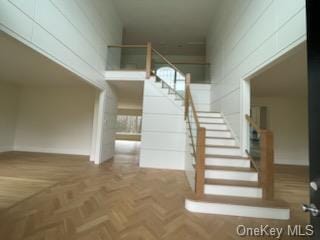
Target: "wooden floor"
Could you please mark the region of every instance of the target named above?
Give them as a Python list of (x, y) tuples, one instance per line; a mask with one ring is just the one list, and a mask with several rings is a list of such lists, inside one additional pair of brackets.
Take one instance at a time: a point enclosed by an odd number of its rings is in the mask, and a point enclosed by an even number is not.
[[(299, 209), (300, 204), (308, 202), (307, 172), (305, 168), (299, 167), (277, 167), (276, 182), (276, 196), (289, 201), (293, 210), (292, 219), (288, 221), (277, 221), (190, 213), (184, 209), (185, 196), (191, 193), (183, 172), (151, 169), (139, 169), (138, 164), (139, 143), (118, 142), (117, 147), (117, 154), (114, 160), (100, 166), (94, 166), (84, 157), (41, 154), (13, 153), (0, 155), (0, 223), (0, 239), (7, 240), (27, 239), (66, 240), (80, 239), (97, 240), (103, 239), (146, 240), (162, 239), (167, 240), (258, 239), (256, 238), (241, 238), (236, 235), (236, 228), (240, 223), (250, 227), (265, 224), (285, 227), (289, 224), (308, 224), (308, 216)], [(303, 239), (285, 236), (281, 239)]]

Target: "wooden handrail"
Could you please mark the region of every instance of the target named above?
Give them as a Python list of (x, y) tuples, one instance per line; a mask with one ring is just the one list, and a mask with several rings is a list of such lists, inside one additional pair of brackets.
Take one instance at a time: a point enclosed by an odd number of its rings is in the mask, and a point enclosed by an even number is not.
[(274, 193), (274, 156), (273, 137), (273, 133), (269, 130), (261, 130), (260, 135), (260, 147), (261, 155), (260, 160), (261, 178), (260, 176), (263, 193), (263, 198), (269, 200), (273, 199)]
[(259, 128), (259, 127), (253, 120), (249, 115), (245, 115), (245, 117), (249, 124), (259, 133), (263, 130)]
[(108, 45), (108, 48), (147, 48), (147, 45)]
[(258, 170), (259, 175), (259, 179), (262, 189), (263, 199), (269, 200), (273, 199), (274, 193), (274, 148), (273, 135), (272, 131), (265, 129), (260, 129), (250, 116), (244, 115), (250, 125), (260, 134), (260, 166), (259, 171), (257, 166), (254, 162), (248, 151), (247, 152), (252, 163), (254, 163), (254, 167)]
[(205, 149), (206, 129), (202, 127), (201, 127), (197, 129), (197, 142), (196, 161), (196, 183), (195, 187), (196, 197), (198, 198), (202, 198), (204, 194), (205, 176)]
[(165, 57), (155, 49), (153, 48), (152, 47), (153, 52), (154, 52), (159, 56), (169, 65), (183, 76), (185, 76), (185, 74), (181, 71), (173, 64)]
[(190, 103), (189, 103), (191, 106), (192, 111), (195, 121), (197, 129), (198, 128), (200, 128), (200, 123), (199, 119), (195, 106), (191, 93), (190, 87), (188, 87), (187, 90), (188, 98)]
[(152, 67), (152, 46), (150, 42), (148, 42), (147, 45), (147, 49), (146, 64), (146, 78), (149, 79), (151, 75)]
[[(192, 146), (194, 151), (194, 155), (196, 160), (195, 173), (195, 192), (197, 198), (202, 198), (204, 194), (205, 176), (205, 161), (206, 129), (203, 127), (201, 127), (198, 116), (192, 96), (190, 88), (191, 78), (191, 74), (186, 74), (185, 97), (185, 118), (189, 124)], [(190, 112), (189, 111), (190, 106), (196, 126), (197, 135), (196, 138), (196, 143), (194, 143), (194, 137), (192, 131), (192, 126), (191, 121), (192, 121), (189, 117)]]
[(187, 120), (187, 117), (189, 113), (189, 96), (188, 89), (191, 83), (191, 74), (187, 73), (189, 74), (186, 74), (185, 87), (185, 103), (184, 101), (185, 105), (185, 120)]

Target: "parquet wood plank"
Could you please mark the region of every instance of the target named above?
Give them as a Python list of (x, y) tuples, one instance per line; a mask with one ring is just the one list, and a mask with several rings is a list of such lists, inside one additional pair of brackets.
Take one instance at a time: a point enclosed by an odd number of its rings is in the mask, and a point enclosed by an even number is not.
[[(276, 168), (275, 183), (275, 196), (288, 201), (293, 212), (291, 221), (279, 221), (247, 218), (189, 213), (184, 207), (184, 200), (191, 191), (183, 171), (177, 171), (146, 169), (140, 169), (137, 164), (137, 155), (138, 149), (127, 149), (124, 154), (119, 150), (114, 160), (97, 167), (89, 163), (82, 157), (54, 155), (17, 153), (6, 154), (4, 161), (0, 155), (0, 176), (12, 178), (16, 185), (23, 181), (13, 179), (19, 177), (29, 179), (28, 183), (35, 179), (36, 184), (41, 184), (47, 181), (57, 183), (46, 187), (34, 195), (0, 212), (0, 240), (33, 240), (38, 239), (53, 240), (115, 240), (119, 239), (130, 240), (140, 239), (153, 240), (211, 240), (256, 239), (256, 238), (241, 238), (236, 235), (236, 228), (239, 223), (248, 226), (259, 226), (264, 223), (273, 226), (286, 226), (293, 223), (302, 224), (308, 224), (308, 216), (300, 211), (299, 207), (302, 202), (308, 202), (308, 182), (307, 169), (302, 167), (292, 167), (280, 166)], [(32, 168), (23, 174), (23, 168)], [(296, 239), (285, 236), (281, 239)], [(67, 167), (63, 167), (64, 161)]]

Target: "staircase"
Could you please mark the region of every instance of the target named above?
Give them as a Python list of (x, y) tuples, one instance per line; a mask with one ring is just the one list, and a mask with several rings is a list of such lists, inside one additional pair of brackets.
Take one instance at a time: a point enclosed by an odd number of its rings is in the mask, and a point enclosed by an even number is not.
[(259, 174), (256, 169), (251, 167), (251, 162), (249, 158), (242, 156), (240, 148), (237, 143), (225, 121), (221, 113), (213, 112), (197, 112), (199, 122), (201, 127), (206, 127), (205, 146), (204, 193), (202, 197), (192, 196), (186, 199), (185, 205), (186, 209), (192, 212), (248, 217), (287, 220), (290, 216), (290, 212), (286, 203), (279, 201), (263, 199), (263, 191), (259, 182)]
[[(182, 73), (178, 68), (157, 51), (149, 43), (145, 46), (133, 46), (137, 48), (147, 48), (146, 67), (146, 79), (161, 92), (165, 99), (176, 105), (174, 109), (178, 109), (183, 123), (183, 110), (186, 122), (188, 143), (185, 148), (192, 153), (186, 157), (186, 163), (189, 156), (193, 160), (185, 170), (190, 184), (194, 190), (193, 194), (185, 200), (185, 208), (191, 212), (246, 217), (286, 220), (290, 218), (290, 211), (286, 203), (273, 199), (273, 177), (274, 173), (273, 166), (273, 142), (272, 131), (259, 129), (249, 116), (245, 116), (248, 122), (260, 135), (261, 153), (262, 151), (259, 168), (249, 155), (244, 155), (225, 120), (222, 114), (218, 112), (209, 112), (197, 111), (192, 98), (190, 87), (191, 75)], [(174, 74), (166, 80), (165, 76), (161, 78), (153, 68), (154, 64), (160, 64), (173, 69)], [(132, 46), (122, 46), (127, 48)], [(194, 173), (189, 175), (189, 171)]]

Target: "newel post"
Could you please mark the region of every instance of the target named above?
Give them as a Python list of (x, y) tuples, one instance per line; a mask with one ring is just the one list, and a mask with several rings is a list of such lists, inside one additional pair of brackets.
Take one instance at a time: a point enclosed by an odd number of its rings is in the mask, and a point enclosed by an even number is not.
[(189, 94), (190, 88), (191, 78), (191, 74), (189, 73), (186, 74), (185, 85), (185, 118), (186, 120), (189, 113)]
[(274, 154), (273, 133), (269, 130), (261, 130), (260, 134), (260, 145), (261, 157), (260, 161), (261, 167), (261, 183), (263, 190), (263, 198), (268, 200), (273, 199), (274, 193)]
[(206, 129), (202, 127), (198, 128), (196, 148), (196, 181), (195, 190), (197, 198), (202, 198), (204, 194), (205, 176), (205, 143)]
[(146, 78), (149, 79), (151, 75), (152, 67), (152, 47), (151, 42), (148, 42), (147, 45), (146, 63)]

